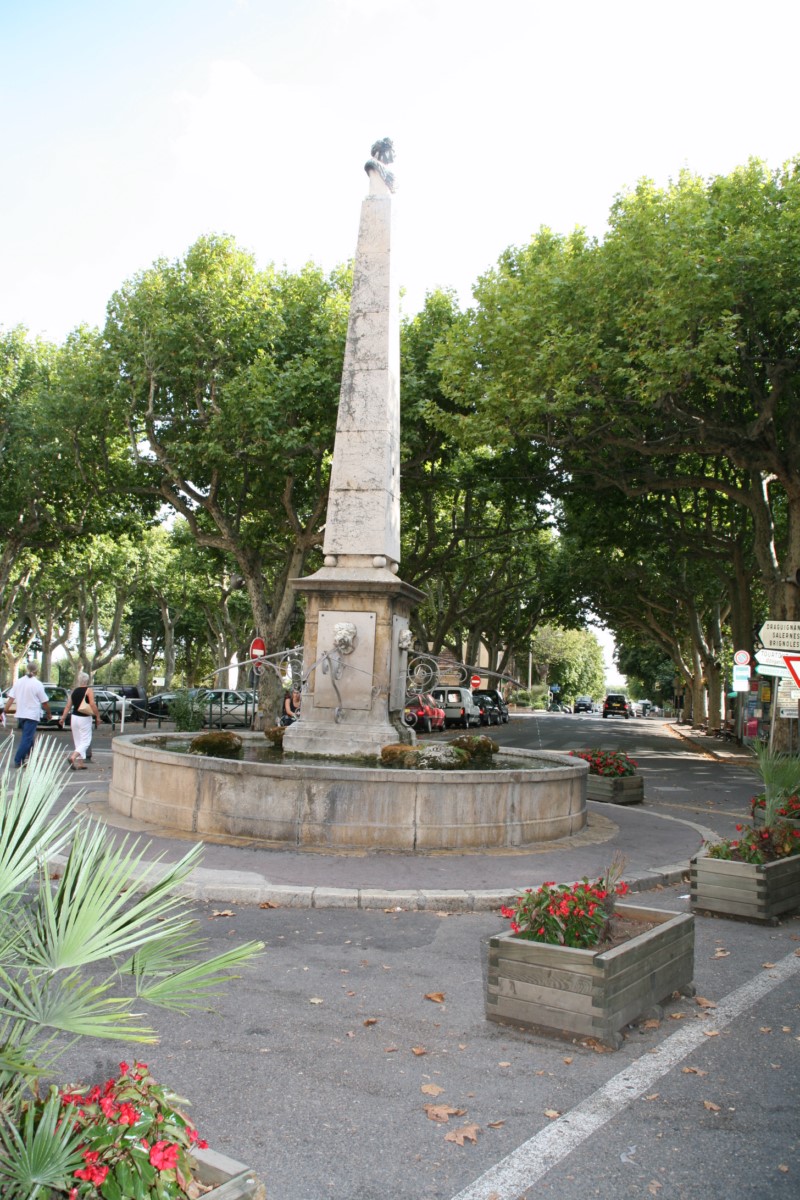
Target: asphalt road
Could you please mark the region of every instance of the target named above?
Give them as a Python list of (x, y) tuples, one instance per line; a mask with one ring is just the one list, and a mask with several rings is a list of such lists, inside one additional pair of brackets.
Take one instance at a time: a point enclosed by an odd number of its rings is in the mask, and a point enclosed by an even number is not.
[[(270, 1200), (515, 1200), (552, 1196), (561, 1200), (657, 1196), (664, 1200), (794, 1200), (800, 1193), (800, 917), (775, 928), (697, 917), (695, 981), (699, 997), (717, 1007), (685, 999), (671, 1001), (660, 1024), (629, 1030), (623, 1048), (613, 1053), (538, 1037), (488, 1023), (483, 1016), (483, 952), (486, 939), (505, 923), (493, 914), (444, 914), (396, 911), (265, 909), (215, 903), (197, 906), (200, 928), (215, 949), (246, 938), (263, 938), (266, 952), (218, 1001), (214, 1014), (152, 1014), (162, 1042), (139, 1052), (158, 1076), (192, 1099), (192, 1116), (212, 1146), (249, 1164), (264, 1180)], [(715, 762), (652, 720), (612, 721), (582, 715), (546, 714), (491, 731), (504, 743), (547, 747), (620, 746), (640, 761), (649, 801), (725, 833), (745, 813), (754, 778), (744, 765)], [(62, 1076), (90, 1081), (104, 1078), (132, 1048), (85, 1043), (64, 1055)], [(685, 884), (646, 893), (645, 903), (674, 912), (688, 909)], [(424, 1106), (434, 1101), (456, 1109), (446, 1124), (430, 1121)], [(448, 1140), (447, 1134), (467, 1126), (476, 1140)]]

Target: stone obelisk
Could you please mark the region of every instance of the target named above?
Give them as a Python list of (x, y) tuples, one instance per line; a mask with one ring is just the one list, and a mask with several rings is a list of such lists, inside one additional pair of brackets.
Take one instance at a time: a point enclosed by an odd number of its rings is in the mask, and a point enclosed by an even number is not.
[(391, 140), (376, 142), (366, 166), (370, 192), (362, 203), (324, 539), (324, 566), (313, 575), (292, 582), (306, 598), (304, 653), (304, 689), (300, 721), (285, 730), (284, 749), (286, 753), (355, 757), (376, 755), (383, 746), (409, 734), (401, 722), (405, 698), (406, 653), (410, 643), (408, 616), (424, 594), (399, 579), (400, 529), (399, 294), (391, 244), (394, 179), (386, 166), (394, 160)]

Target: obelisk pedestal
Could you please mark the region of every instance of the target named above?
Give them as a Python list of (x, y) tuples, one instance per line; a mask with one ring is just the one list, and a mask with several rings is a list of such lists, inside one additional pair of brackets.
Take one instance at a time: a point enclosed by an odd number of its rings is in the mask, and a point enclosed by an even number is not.
[(299, 722), (286, 729), (283, 746), (286, 753), (352, 757), (373, 756), (387, 743), (414, 739), (402, 722), (409, 614), (425, 595), (399, 579), (400, 537), (399, 297), (391, 253), (393, 178), (382, 164), (392, 162), (392, 144), (387, 139), (374, 145), (366, 167), (371, 191), (362, 203), (324, 540), (324, 566), (312, 576), (291, 582), (306, 598), (304, 653), (305, 686)]

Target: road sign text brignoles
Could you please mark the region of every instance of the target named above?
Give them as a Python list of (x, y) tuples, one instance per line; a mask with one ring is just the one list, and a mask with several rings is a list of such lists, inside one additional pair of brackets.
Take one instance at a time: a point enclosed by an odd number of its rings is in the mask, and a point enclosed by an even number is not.
[(765, 648), (795, 652), (800, 651), (800, 622), (792, 621), (766, 621), (759, 631), (760, 641)]

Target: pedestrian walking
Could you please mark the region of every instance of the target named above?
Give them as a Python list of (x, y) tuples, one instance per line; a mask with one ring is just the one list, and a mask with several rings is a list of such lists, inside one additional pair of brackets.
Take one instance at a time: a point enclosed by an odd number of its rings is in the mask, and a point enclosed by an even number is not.
[(51, 713), (47, 694), (38, 677), (38, 667), (36, 663), (28, 662), (25, 675), (19, 678), (9, 691), (5, 711), (9, 713), (9, 701), (16, 712), (19, 727), (22, 736), (14, 758), (14, 768), (19, 768), (26, 764), (34, 743), (36, 733), (43, 708), (49, 721)]
[(86, 760), (91, 757), (91, 741), (94, 728), (99, 723), (100, 717), (94, 697), (93, 689), (89, 685), (90, 679), (87, 673), (79, 672), (76, 685), (71, 692), (63, 713), (59, 720), (59, 726), (63, 729), (66, 715), (72, 710), (71, 729), (74, 749), (68, 760), (73, 771), (85, 769)]

